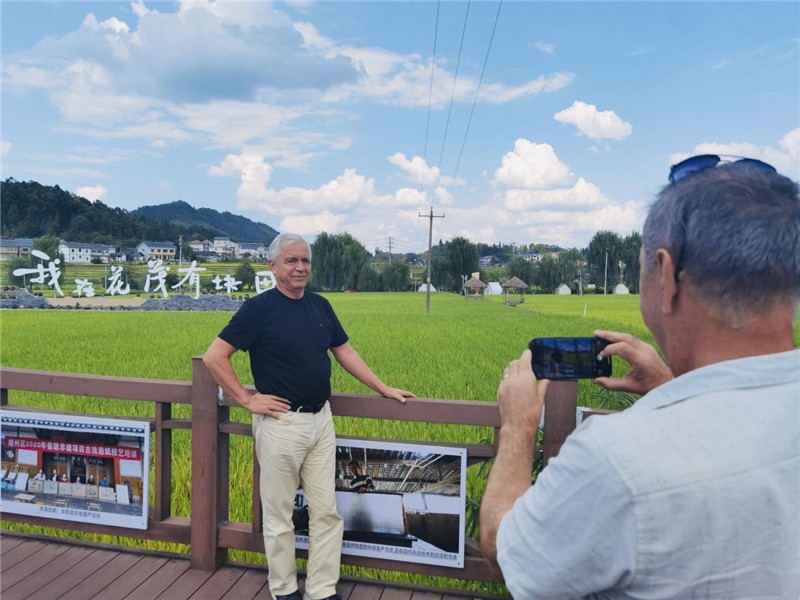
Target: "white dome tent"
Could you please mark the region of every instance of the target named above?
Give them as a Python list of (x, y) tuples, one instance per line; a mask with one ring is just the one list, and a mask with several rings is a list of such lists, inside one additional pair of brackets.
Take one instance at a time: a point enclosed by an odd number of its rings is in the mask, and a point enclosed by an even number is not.
[(566, 284), (562, 283), (556, 288), (556, 289), (554, 293), (558, 295), (571, 295), (571, 290)]

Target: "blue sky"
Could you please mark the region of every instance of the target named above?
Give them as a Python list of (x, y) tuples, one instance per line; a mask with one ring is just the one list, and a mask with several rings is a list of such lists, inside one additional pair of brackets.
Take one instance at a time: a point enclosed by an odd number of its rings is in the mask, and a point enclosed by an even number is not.
[(646, 208), (667, 177), (669, 165), (691, 154), (713, 152), (761, 158), (796, 180), (800, 178), (800, 2), (535, 2), (531, 1), (295, 2), (2, 1), (2, 179), (33, 180), (126, 210), (175, 201), (240, 214), (280, 230), (306, 234), (350, 232), (368, 248), (417, 253), (426, 249), (431, 209), (434, 242), (460, 236), (483, 243), (550, 243), (584, 248), (597, 230), (640, 231)]

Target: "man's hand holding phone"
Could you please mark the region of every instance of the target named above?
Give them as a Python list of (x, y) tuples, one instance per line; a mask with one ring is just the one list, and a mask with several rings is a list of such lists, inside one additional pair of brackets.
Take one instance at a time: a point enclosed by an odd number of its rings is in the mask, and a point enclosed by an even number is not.
[(595, 336), (610, 342), (602, 351), (603, 356), (618, 356), (630, 364), (632, 369), (624, 378), (598, 377), (592, 382), (612, 391), (620, 391), (640, 394), (644, 394), (674, 378), (670, 369), (653, 346), (629, 334), (599, 330), (594, 332)]
[(533, 435), (540, 425), (545, 394), (549, 383), (546, 379), (538, 382), (531, 367), (531, 350), (525, 350), (519, 359), (512, 361), (504, 371), (503, 378), (498, 388), (497, 397), (501, 421), (501, 427), (512, 427)]

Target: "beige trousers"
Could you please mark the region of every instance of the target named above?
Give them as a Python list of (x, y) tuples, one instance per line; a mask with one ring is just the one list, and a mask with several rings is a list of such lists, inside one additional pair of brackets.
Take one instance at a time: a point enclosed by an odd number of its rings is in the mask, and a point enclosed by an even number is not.
[(294, 528), (292, 521), (294, 502), (298, 487), (302, 487), (307, 499), (309, 511), (309, 556), (304, 598), (318, 600), (335, 594), (340, 572), (343, 518), (337, 513), (335, 495), (335, 468), (336, 442), (330, 406), (326, 405), (319, 413), (287, 412), (277, 419), (260, 415), (253, 415), (253, 430), (256, 454), (261, 468), (260, 488), (263, 516), (263, 531), (269, 574), (269, 586), (273, 595), (287, 595), (297, 590)]

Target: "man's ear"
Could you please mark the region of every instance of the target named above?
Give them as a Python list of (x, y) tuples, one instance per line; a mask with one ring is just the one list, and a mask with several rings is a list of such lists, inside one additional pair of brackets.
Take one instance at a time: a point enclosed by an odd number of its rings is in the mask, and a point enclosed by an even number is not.
[(655, 266), (658, 271), (662, 310), (662, 314), (671, 314), (675, 309), (677, 304), (679, 288), (678, 280), (682, 273), (676, 273), (676, 265), (671, 254), (666, 249), (660, 248), (656, 251), (655, 262)]

